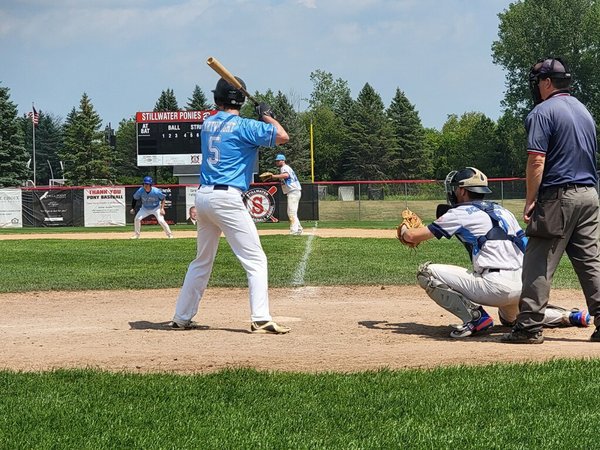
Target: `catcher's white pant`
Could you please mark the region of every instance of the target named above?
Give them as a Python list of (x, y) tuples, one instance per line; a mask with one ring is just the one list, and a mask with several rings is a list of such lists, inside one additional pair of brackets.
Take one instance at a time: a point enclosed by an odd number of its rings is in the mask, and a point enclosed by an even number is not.
[(227, 190), (214, 190), (212, 186), (201, 186), (196, 194), (195, 201), (198, 231), (197, 244), (197, 256), (190, 264), (177, 300), (174, 322), (189, 322), (196, 314), (203, 294), (207, 286), (212, 269), (220, 238), (222, 232), (233, 251), (247, 273), (251, 316), (252, 321), (271, 321), (268, 296), (268, 272), (267, 259), (261, 244), (256, 226), (242, 200), (241, 191), (231, 187)]
[[(433, 277), (459, 293), (469, 300), (477, 304), (486, 306), (497, 307), (500, 315), (507, 322), (515, 322), (519, 309), (519, 301), (522, 288), (522, 270), (501, 270), (497, 272), (484, 271), (480, 274), (459, 266), (439, 264), (429, 264), (427, 267)], [(547, 309), (544, 324), (548, 326), (555, 326), (561, 323), (563, 315), (560, 310)]]
[(168, 237), (173, 236), (169, 226), (162, 215), (160, 213), (160, 205), (153, 209), (148, 209), (142, 206), (137, 213), (134, 219), (134, 230), (135, 236), (139, 237), (141, 230), (141, 221), (145, 218), (151, 215), (155, 216), (157, 221), (161, 226), (165, 232)]
[(292, 190), (287, 195), (287, 211), (288, 217), (290, 221), (290, 233), (301, 233), (303, 230), (297, 215), (299, 204), (301, 197), (301, 190)]

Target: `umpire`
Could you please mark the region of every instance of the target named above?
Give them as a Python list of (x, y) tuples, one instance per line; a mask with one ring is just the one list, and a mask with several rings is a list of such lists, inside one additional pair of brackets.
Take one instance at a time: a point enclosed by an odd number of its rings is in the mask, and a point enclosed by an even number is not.
[(538, 61), (530, 70), (529, 83), (535, 106), (528, 115), (525, 123), (527, 135), (526, 201), (523, 218), (528, 225), (526, 230), (529, 240), (524, 257), (523, 270), (523, 286), (519, 306), (520, 311), (513, 331), (503, 336), (501, 341), (509, 343), (542, 344), (542, 323), (549, 297), (552, 278), (565, 250), (577, 275), (596, 328), (590, 339), (600, 343), (600, 295), (599, 202), (596, 187), (597, 182), (596, 159), (597, 147), (595, 122), (586, 107), (568, 92), (572, 77), (565, 63), (559, 58), (547, 58)]

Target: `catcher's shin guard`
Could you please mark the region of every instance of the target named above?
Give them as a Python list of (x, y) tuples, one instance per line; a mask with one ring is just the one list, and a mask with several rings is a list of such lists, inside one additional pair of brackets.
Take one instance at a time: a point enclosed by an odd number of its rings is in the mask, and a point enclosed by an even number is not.
[(419, 266), (417, 274), (417, 279), (420, 286), (427, 292), (428, 296), (436, 302), (440, 306), (459, 318), (465, 323), (479, 319), (480, 313), (476, 304), (467, 299), (460, 293), (454, 290), (434, 277), (428, 267), (430, 263), (428, 262)]

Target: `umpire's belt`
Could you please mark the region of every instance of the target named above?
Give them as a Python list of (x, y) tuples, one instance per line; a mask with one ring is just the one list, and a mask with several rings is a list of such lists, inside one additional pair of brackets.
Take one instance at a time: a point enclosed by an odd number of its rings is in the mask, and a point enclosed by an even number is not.
[(538, 200), (544, 200), (559, 199), (562, 197), (562, 193), (569, 190), (574, 190), (590, 188), (595, 188), (595, 185), (589, 185), (574, 183), (566, 183), (566, 184), (542, 187), (538, 194)]

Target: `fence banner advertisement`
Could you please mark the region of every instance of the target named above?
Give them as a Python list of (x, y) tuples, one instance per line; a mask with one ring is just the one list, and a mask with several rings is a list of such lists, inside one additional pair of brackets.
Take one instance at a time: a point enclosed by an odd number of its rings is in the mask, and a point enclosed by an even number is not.
[(57, 190), (50, 189), (46, 190), (36, 190), (33, 194), (33, 214), (36, 226), (54, 227), (55, 226), (74, 226), (73, 215), (73, 194), (72, 190)]
[(196, 223), (195, 196), (199, 186), (186, 186), (186, 223), (195, 225)]
[(96, 188), (88, 188), (84, 189), (84, 225), (88, 227), (126, 226), (126, 220), (125, 187), (98, 187)]
[(6, 188), (4, 189), (0, 189), (0, 228), (20, 228), (23, 226), (22, 219), (22, 197), (21, 190), (17, 188)]

